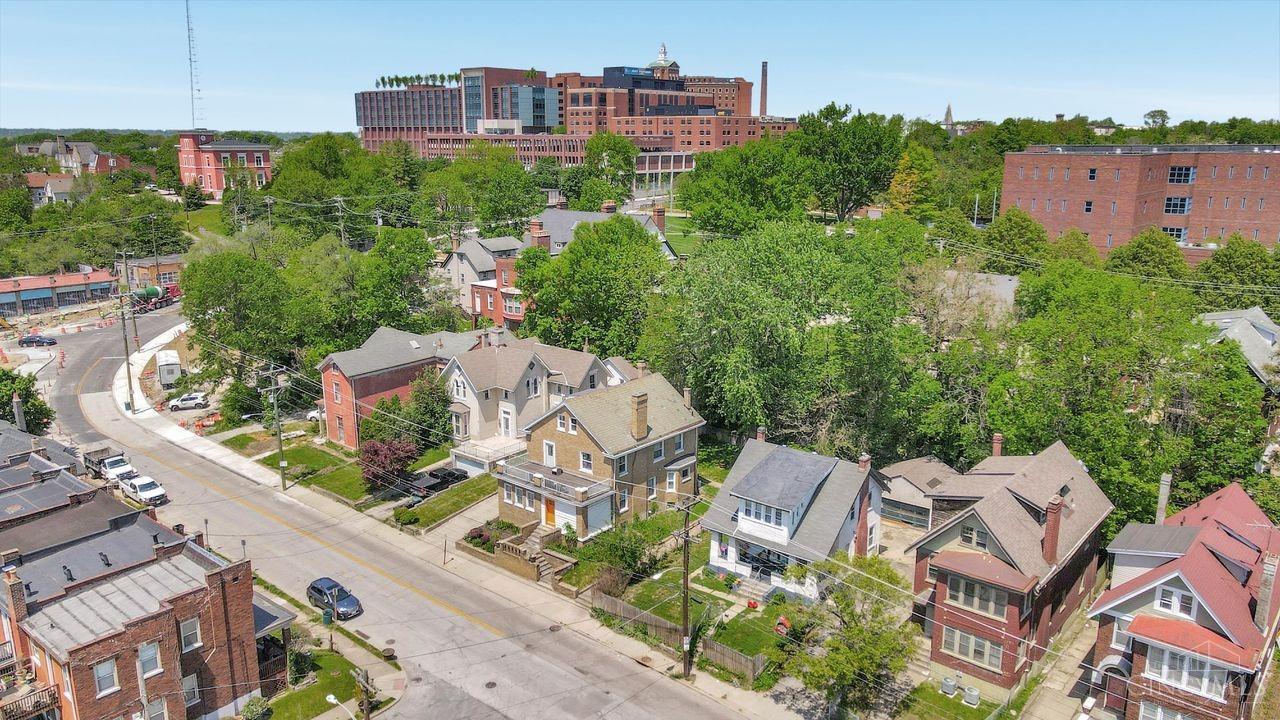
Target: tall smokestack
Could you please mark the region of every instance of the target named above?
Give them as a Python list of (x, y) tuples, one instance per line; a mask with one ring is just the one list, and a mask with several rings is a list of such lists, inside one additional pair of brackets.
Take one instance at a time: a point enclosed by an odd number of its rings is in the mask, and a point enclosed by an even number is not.
[(768, 65), (767, 61), (762, 61), (761, 68), (760, 108), (759, 112), (760, 116), (767, 116), (767, 94), (768, 72)]

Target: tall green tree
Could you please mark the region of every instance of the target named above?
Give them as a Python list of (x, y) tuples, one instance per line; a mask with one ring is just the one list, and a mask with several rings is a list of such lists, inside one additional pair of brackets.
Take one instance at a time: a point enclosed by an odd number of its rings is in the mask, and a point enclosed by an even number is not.
[(21, 373), (10, 369), (0, 368), (0, 395), (7, 400), (0, 405), (0, 419), (12, 423), (17, 422), (12, 402), (8, 401), (16, 395), (22, 401), (24, 419), (28, 432), (34, 435), (44, 435), (55, 419), (55, 412), (40, 395), (37, 389), (35, 376)]
[(1033, 218), (1019, 208), (1010, 208), (995, 219), (981, 235), (981, 244), (989, 250), (983, 260), (983, 269), (989, 272), (1007, 274), (1018, 274), (1034, 264), (1045, 256), (1048, 250), (1048, 239), (1044, 228)]
[(1043, 254), (1045, 260), (1054, 260), (1071, 259), (1079, 262), (1087, 267), (1098, 268), (1102, 267), (1102, 258), (1086, 234), (1076, 228), (1070, 228), (1057, 237), (1049, 240)]
[(252, 366), (253, 362), (236, 360), (236, 352), (273, 360), (286, 360), (296, 346), (287, 314), (280, 310), (289, 306), (289, 289), (276, 268), (263, 260), (256, 260), (238, 251), (224, 251), (190, 262), (182, 271), (181, 284), (184, 292), (183, 312), (194, 332), (207, 365), (238, 371)]
[(794, 142), (783, 138), (765, 137), (742, 145), (699, 155), (695, 169), (680, 176), (677, 188), (680, 207), (688, 210), (699, 229), (715, 234), (740, 235), (770, 221), (795, 221), (804, 219), (807, 200), (812, 191)]
[(934, 153), (928, 148), (915, 143), (908, 143), (900, 158), (887, 192), (888, 205), (892, 209), (905, 213), (918, 220), (926, 221), (932, 218), (937, 211), (940, 173)]
[(817, 112), (801, 115), (795, 137), (801, 154), (805, 159), (819, 207), (843, 222), (856, 210), (870, 203), (873, 197), (887, 189), (901, 155), (903, 129), (901, 116), (888, 117), (872, 114), (852, 113), (851, 107), (831, 103)]
[(1173, 238), (1156, 227), (1148, 227), (1137, 234), (1127, 243), (1111, 250), (1105, 265), (1107, 270), (1135, 275), (1163, 278), (1184, 279), (1190, 275), (1190, 270), (1182, 253)]
[[(1260, 306), (1273, 317), (1280, 318), (1280, 257), (1275, 251), (1269, 252), (1261, 243), (1233, 233), (1221, 246), (1195, 268), (1194, 280), (1212, 284), (1199, 286), (1196, 291), (1204, 310), (1213, 311)], [(1245, 286), (1251, 289), (1228, 288), (1222, 286)]]

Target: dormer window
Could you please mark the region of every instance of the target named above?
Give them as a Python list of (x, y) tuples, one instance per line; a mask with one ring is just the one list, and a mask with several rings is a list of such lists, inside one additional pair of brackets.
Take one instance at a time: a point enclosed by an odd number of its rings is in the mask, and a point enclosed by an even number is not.
[(968, 525), (961, 526), (961, 543), (966, 546), (982, 550), (987, 550), (989, 537), (988, 533), (984, 530)]
[(1188, 618), (1194, 618), (1196, 603), (1194, 596), (1190, 593), (1176, 588), (1163, 586), (1158, 589), (1155, 607), (1163, 611)]

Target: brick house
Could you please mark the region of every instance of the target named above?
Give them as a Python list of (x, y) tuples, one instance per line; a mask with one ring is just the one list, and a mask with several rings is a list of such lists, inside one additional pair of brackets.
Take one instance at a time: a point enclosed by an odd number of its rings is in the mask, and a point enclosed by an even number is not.
[[(77, 469), (61, 449), (33, 439), (25, 457), (13, 452), (0, 472), (0, 501), (13, 511), (0, 528), (4, 592), (0, 602), (0, 664), (24, 680), (0, 692), (0, 715), (13, 720), (44, 719), (94, 720), (116, 717), (135, 717), (153, 720), (220, 718), (234, 716), (251, 696), (277, 692), (285, 682), (284, 651), (293, 614), (254, 593), (249, 562), (228, 562), (204, 549), (201, 535), (185, 536), (180, 525), (171, 529), (158, 523), (151, 512), (134, 509), (70, 474)], [(5, 427), (6, 448), (11, 436), (20, 432)]]
[(779, 592), (816, 601), (821, 583), (811, 575), (800, 583), (783, 576), (787, 568), (833, 557), (841, 558), (878, 553), (881, 497), (886, 478), (871, 468), (871, 456), (863, 455), (856, 463), (765, 442), (762, 429), (743, 448), (700, 524), (712, 533), (709, 566), (743, 578), (741, 591), (762, 599)]
[(541, 533), (572, 527), (578, 538), (587, 539), (621, 522), (648, 516), (656, 507), (669, 506), (698, 492), (696, 477), (698, 430), (705, 422), (693, 407), (687, 392), (682, 396), (661, 374), (647, 374), (629, 382), (566, 397), (561, 404), (524, 426), (528, 452), (500, 462), (496, 472), (501, 492), (499, 517), (519, 525), (538, 523)]
[(1280, 531), (1237, 483), (1233, 483), (1157, 524), (1129, 523), (1108, 546), (1113, 568), (1110, 586), (1088, 612), (1099, 624), (1093, 659), (1095, 691), (1104, 706), (1123, 714), (1126, 720), (1209, 720), (1226, 717), (1250, 720), (1264, 684), (1270, 658), (1280, 639), (1280, 589), (1275, 580), (1280, 549)]
[(907, 548), (915, 551), (914, 591), (916, 596), (913, 616), (929, 639), (931, 664), (939, 675), (959, 674), (962, 686), (971, 685), (1000, 696), (1020, 682), (1096, 581), (1102, 523), (1114, 507), (1079, 462), (1060, 440), (1034, 456), (1003, 456), (997, 443), (993, 454), (963, 475), (973, 497)]
[(178, 161), (182, 185), (194, 184), (215, 199), (221, 199), (223, 193), (236, 178), (240, 173), (252, 187), (261, 188), (271, 181), (273, 173), (270, 145), (231, 139), (217, 139), (215, 134), (205, 129), (179, 133)]
[(359, 419), (370, 415), (379, 399), (396, 395), (403, 400), (408, 397), (410, 383), (425, 371), (439, 371), (456, 355), (478, 346), (481, 331), (464, 333), (444, 332), (422, 335), (381, 326), (359, 348), (333, 353), (325, 357), (318, 366), (321, 376), (326, 437), (331, 441), (348, 448), (359, 448)]
[[(521, 249), (526, 246), (517, 238), (505, 236), (492, 238), (476, 238), (463, 241), (451, 251), (444, 264), (443, 270), (450, 283), (458, 292), (457, 302), (460, 306), (478, 316), (482, 306), (472, 304), (471, 289), (473, 283), (496, 279), (497, 259), (515, 259)], [(514, 276), (510, 283), (514, 286)]]

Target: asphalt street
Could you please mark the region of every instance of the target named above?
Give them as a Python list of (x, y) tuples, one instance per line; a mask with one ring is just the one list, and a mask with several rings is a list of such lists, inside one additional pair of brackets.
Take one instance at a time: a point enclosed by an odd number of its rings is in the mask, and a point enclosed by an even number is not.
[[(173, 500), (158, 511), (162, 522), (185, 524), (189, 531), (206, 528), (210, 545), (230, 558), (248, 554), (258, 575), (300, 598), (309, 581), (325, 574), (347, 585), (362, 600), (366, 613), (346, 624), (378, 646), (394, 647), (410, 679), (404, 696), (390, 711), (392, 717), (470, 719), (500, 718), (733, 718), (741, 715), (684, 684), (636, 662), (580, 632), (572, 623), (564, 624), (567, 600), (513, 578), (499, 576), (482, 582), (434, 562), (444, 548), (406, 537), (371, 519), (343, 508), (330, 514), (250, 480), (148, 432), (118, 413), (108, 390), (124, 356), (119, 326), (58, 336), (66, 367), (59, 368), (56, 358), (39, 376), (53, 387), (49, 399), (57, 413), (56, 429), (84, 449), (110, 442), (126, 448), (138, 470), (161, 481)], [(137, 318), (143, 343), (181, 321), (175, 308)]]

